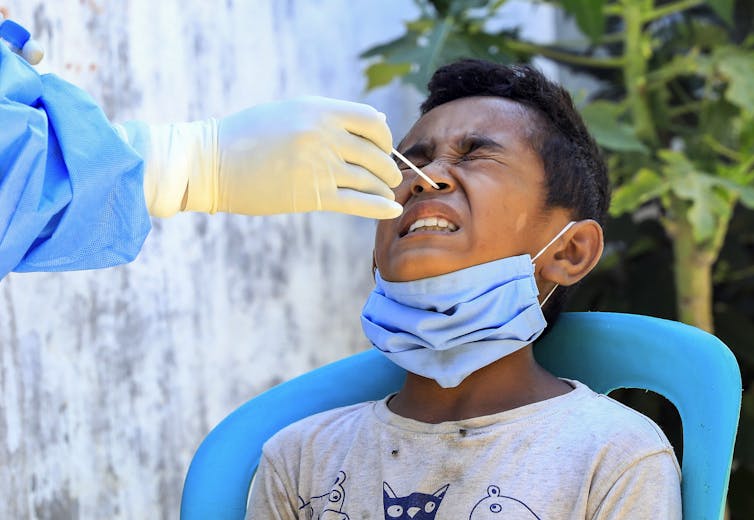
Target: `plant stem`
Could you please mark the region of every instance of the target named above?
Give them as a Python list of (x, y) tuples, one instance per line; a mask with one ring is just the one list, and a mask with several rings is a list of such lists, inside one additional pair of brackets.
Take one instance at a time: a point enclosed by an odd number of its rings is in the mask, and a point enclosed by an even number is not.
[(706, 0), (682, 0), (673, 4), (668, 4), (653, 10), (643, 16), (642, 21), (647, 22), (694, 7), (704, 4)]
[(713, 334), (712, 295), (712, 266), (714, 262), (714, 256), (699, 248), (694, 239), (693, 232), (693, 227), (686, 217), (684, 201), (674, 200), (675, 209), (681, 209), (682, 213), (675, 211), (671, 226), (666, 226), (668, 233), (672, 237), (674, 257), (674, 273), (676, 293), (676, 303), (679, 320), (707, 331)]
[(668, 115), (671, 119), (690, 112), (698, 112), (703, 105), (702, 101), (693, 101), (685, 104), (676, 106), (668, 110)]
[(687, 218), (688, 202), (671, 195), (670, 208), (671, 218), (662, 222), (673, 243), (674, 259), (674, 271), (678, 319), (714, 334), (712, 303), (713, 299), (712, 268), (718, 257), (728, 230), (732, 210), (737, 200), (734, 196), (729, 202), (729, 210), (726, 216), (720, 216), (713, 237), (704, 243), (700, 243), (695, 239), (693, 225)]
[(708, 134), (703, 137), (702, 141), (710, 147), (713, 151), (722, 156), (730, 160), (738, 163), (742, 161), (741, 154), (731, 149), (719, 142), (712, 136), (712, 135)]
[(642, 21), (644, 12), (641, 0), (624, 0), (624, 9), (623, 13), (625, 25), (624, 56), (625, 64), (623, 68), (625, 85), (629, 104), (631, 109), (637, 136), (646, 142), (657, 143), (657, 137), (651, 114), (646, 97), (647, 93), (647, 63), (651, 55), (651, 48), (643, 46), (644, 38), (642, 31)]
[(595, 58), (586, 56), (582, 56), (554, 49), (549, 47), (527, 42), (511, 40), (504, 42), (506, 46), (513, 51), (527, 54), (537, 54), (564, 63), (595, 68), (621, 68), (624, 64), (623, 58)]

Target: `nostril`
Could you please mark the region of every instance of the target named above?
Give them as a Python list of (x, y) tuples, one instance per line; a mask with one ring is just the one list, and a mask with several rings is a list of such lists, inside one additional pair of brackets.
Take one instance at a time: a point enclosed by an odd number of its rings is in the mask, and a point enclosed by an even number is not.
[(440, 190), (446, 189), (449, 188), (449, 184), (441, 182), (440, 182), (436, 184), (438, 185)]

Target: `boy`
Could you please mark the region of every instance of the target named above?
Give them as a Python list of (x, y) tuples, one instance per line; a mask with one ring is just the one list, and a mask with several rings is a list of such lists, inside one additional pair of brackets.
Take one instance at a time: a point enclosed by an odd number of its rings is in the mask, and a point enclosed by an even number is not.
[(441, 187), (437, 191), (406, 167), (395, 199), (405, 207), (402, 217), (378, 223), (375, 242), (376, 287), (361, 313), (364, 331), (374, 346), (409, 372), (402, 390), (378, 402), (364, 403), (315, 415), (282, 430), (266, 444), (249, 504), (249, 517), (256, 519), (592, 519), (680, 519), (680, 470), (668, 440), (651, 420), (576, 381), (560, 380), (536, 364), (531, 344), (557, 317), (567, 288), (579, 282), (596, 264), (603, 249), (602, 226), (609, 198), (605, 165), (566, 92), (530, 67), (509, 67), (476, 60), (465, 60), (441, 68), (433, 75), (421, 116), (398, 148)]

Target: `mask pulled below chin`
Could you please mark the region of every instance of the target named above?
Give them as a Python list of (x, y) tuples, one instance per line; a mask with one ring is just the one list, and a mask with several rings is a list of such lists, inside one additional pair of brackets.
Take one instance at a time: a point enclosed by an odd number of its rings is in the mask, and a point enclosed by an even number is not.
[(478, 265), (434, 277), (405, 282), (390, 282), (384, 280), (375, 272), (376, 286), (363, 308), (361, 319), (363, 330), (373, 345), (392, 361), (410, 372), (433, 379), (444, 388), (456, 387), (472, 373), (528, 345), (540, 335), (547, 325), (540, 307), (532, 260), (528, 253)]

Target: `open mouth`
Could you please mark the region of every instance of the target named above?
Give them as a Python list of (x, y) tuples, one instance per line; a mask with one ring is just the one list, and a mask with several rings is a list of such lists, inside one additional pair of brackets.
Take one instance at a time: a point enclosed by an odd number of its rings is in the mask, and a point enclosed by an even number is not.
[(444, 218), (440, 217), (427, 217), (423, 218), (419, 218), (410, 225), (407, 230), (400, 234), (401, 237), (415, 233), (426, 232), (438, 232), (451, 233), (458, 230), (458, 226)]

